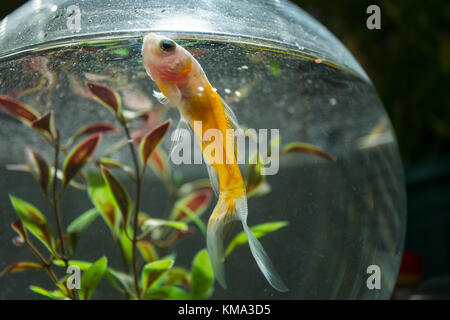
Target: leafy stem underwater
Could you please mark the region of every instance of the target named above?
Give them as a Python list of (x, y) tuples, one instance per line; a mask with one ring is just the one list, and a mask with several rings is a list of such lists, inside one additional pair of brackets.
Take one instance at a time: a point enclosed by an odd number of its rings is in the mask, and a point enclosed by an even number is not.
[[(155, 111), (130, 117), (123, 109), (120, 95), (113, 89), (102, 84), (87, 82), (85, 87), (91, 98), (112, 112), (125, 135), (125, 142), (121, 141), (109, 149), (101, 156), (94, 159), (103, 135), (119, 133), (120, 129), (114, 123), (100, 122), (86, 124), (62, 144), (59, 130), (55, 125), (53, 110), (41, 115), (34, 108), (7, 95), (0, 95), (0, 108), (42, 136), (53, 149), (53, 162), (49, 163), (46, 157), (31, 147), (25, 147), (25, 165), (9, 165), (9, 169), (29, 172), (36, 180), (52, 209), (57, 229), (55, 236), (44, 214), (29, 201), (10, 195), (12, 205), (19, 217), (11, 226), (18, 236), (12, 240), (18, 246), (25, 244), (39, 262), (23, 261), (14, 263), (5, 268), (1, 275), (32, 270), (44, 270), (56, 286), (53, 290), (30, 285), (30, 289), (36, 293), (55, 300), (72, 299), (90, 300), (100, 280), (104, 279), (127, 299), (206, 299), (214, 293), (214, 276), (209, 256), (205, 249), (200, 250), (193, 259), (190, 270), (175, 264), (175, 254), (160, 256), (162, 252), (166, 252), (182, 239), (199, 230), (204, 236), (206, 227), (200, 216), (209, 208), (212, 196), (212, 190), (207, 179), (202, 179), (181, 184), (171, 172), (164, 150), (159, 145), (169, 131), (170, 121), (159, 122)], [(110, 230), (114, 241), (119, 247), (123, 263), (123, 271), (108, 267), (108, 258), (100, 253), (97, 261), (91, 262), (76, 260), (76, 249), (81, 235), (100, 215)], [(152, 217), (141, 211), (141, 198), (142, 184), (148, 164), (161, 180), (168, 193), (170, 202), (164, 219)], [(81, 214), (65, 228), (60, 210), (60, 205), (68, 187), (88, 195), (94, 207)], [(247, 166), (245, 183), (248, 199), (270, 193), (270, 187), (263, 172), (264, 166), (259, 160)], [(295, 142), (282, 147), (281, 156), (294, 152), (306, 152), (329, 158), (327, 154), (312, 145)], [(258, 238), (286, 226), (287, 221), (265, 223), (251, 227), (253, 234)], [(66, 270), (71, 265), (83, 270), (80, 289), (71, 289), (67, 284), (69, 276), (60, 269)], [(247, 243), (247, 238), (242, 231), (232, 239), (223, 255), (227, 257), (238, 247)], [(125, 173), (135, 184), (134, 202), (116, 174), (114, 170)], [(114, 154), (128, 145), (132, 161), (132, 168), (113, 158)], [(147, 122), (143, 130), (132, 130), (130, 124), (153, 117), (154, 121), (149, 130)], [(30, 234), (42, 243), (41, 248), (36, 247)], [(61, 169), (58, 164), (63, 155), (64, 159)], [(87, 163), (91, 163), (91, 169), (87, 170)], [(281, 139), (277, 139), (274, 143), (279, 144)]]

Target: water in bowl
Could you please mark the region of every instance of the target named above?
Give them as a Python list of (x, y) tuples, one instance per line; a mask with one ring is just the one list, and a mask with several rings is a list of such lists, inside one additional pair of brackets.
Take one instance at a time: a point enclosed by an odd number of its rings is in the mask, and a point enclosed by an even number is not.
[[(300, 48), (286, 48), (279, 44), (243, 38), (229, 39), (215, 35), (170, 34), (198, 60), (212, 84), (233, 109), (241, 125), (256, 129), (280, 129), (280, 149), (292, 142), (300, 142), (314, 145), (336, 158), (335, 162), (305, 152), (291, 152), (281, 157), (278, 174), (265, 177), (264, 193), (249, 200), (249, 226), (278, 221), (289, 222), (286, 226), (261, 238), (262, 243), (289, 288), (288, 293), (279, 293), (270, 287), (260, 272), (246, 244), (238, 248), (225, 259), (228, 289), (224, 290), (216, 282), (213, 299), (389, 298), (395, 282), (402, 247), (405, 198), (401, 164), (395, 139), (388, 118), (373, 86), (368, 80)], [(136, 113), (148, 112), (155, 121), (150, 127), (171, 118), (173, 131), (179, 118), (176, 109), (159, 104), (152, 94), (156, 87), (144, 70), (141, 60), (142, 35), (111, 38), (78, 39), (76, 43), (49, 43), (0, 58), (0, 93), (24, 102), (42, 113), (52, 109), (63, 144), (83, 125), (99, 121), (116, 123), (112, 114), (90, 98), (85, 86), (85, 81), (102, 83), (116, 90), (121, 96), (125, 110)], [(3, 215), (0, 226), (1, 254), (0, 269), (13, 262), (32, 260), (33, 256), (24, 247), (16, 248), (10, 240), (15, 235), (8, 225), (17, 218), (8, 198), (9, 194), (25, 199), (41, 209), (56, 231), (51, 208), (30, 173), (11, 170), (7, 165), (24, 163), (24, 147), (31, 146), (52, 160), (52, 150), (40, 135), (1, 111), (0, 116), (0, 204)], [(171, 182), (162, 181), (156, 172), (149, 169), (143, 184), (142, 210), (154, 217), (165, 218), (173, 200), (168, 193), (171, 184), (178, 185), (208, 177), (204, 165), (173, 165), (169, 160)], [(123, 270), (120, 251), (109, 230), (100, 217), (83, 233), (74, 258), (93, 262), (106, 254), (109, 267)], [(52, 289), (52, 284), (45, 272), (13, 274), (0, 278), (1, 298), (37, 298), (27, 287), (32, 284)], [(205, 239), (195, 224), (191, 223), (190, 234), (168, 248), (157, 248), (161, 256), (176, 254), (176, 265), (188, 269), (196, 253), (206, 246)], [(63, 226), (67, 225), (79, 215), (93, 206), (85, 192), (70, 187), (61, 202)], [(123, 132), (113, 135), (105, 135), (93, 160), (98, 159), (124, 138)], [(119, 298), (124, 297), (103, 281), (93, 298)], [(380, 271), (380, 289), (368, 287), (368, 266), (377, 265)], [(125, 148), (113, 154), (113, 158), (132, 167), (129, 151)], [(134, 199), (134, 183), (118, 170), (117, 175)], [(201, 219), (206, 222), (217, 200), (213, 197)], [(167, 154), (171, 144), (167, 137), (160, 148)], [(243, 230), (236, 224), (229, 239)], [(132, 127), (137, 128), (146, 120), (133, 121)], [(90, 165), (85, 170), (99, 170)]]

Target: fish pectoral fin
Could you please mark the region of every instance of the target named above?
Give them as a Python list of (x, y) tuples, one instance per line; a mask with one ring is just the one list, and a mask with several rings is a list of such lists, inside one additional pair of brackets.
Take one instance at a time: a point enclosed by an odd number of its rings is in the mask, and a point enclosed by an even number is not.
[(159, 92), (155, 90), (153, 91), (153, 95), (158, 101), (158, 102), (165, 105), (165, 104), (169, 104), (170, 101), (169, 100), (162, 92)]
[(272, 287), (281, 292), (287, 292), (288, 290), (281, 277), (276, 270), (275, 267), (259, 241), (255, 236), (248, 226), (247, 221), (248, 210), (247, 205), (247, 200), (245, 195), (235, 200), (235, 209), (237, 218), (241, 221), (245, 233), (247, 237), (250, 248), (253, 256), (259, 268), (265, 277)]
[(172, 157), (172, 154), (180, 147), (185, 143), (189, 143), (189, 147), (191, 143), (191, 129), (187, 121), (181, 116), (176, 128), (173, 132), (171, 136), (171, 145), (169, 153), (170, 157)]

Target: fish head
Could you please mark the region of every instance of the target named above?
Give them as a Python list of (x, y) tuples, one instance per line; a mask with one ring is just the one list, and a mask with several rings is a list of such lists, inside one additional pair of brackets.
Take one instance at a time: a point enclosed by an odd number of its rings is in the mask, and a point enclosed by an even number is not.
[(173, 40), (163, 36), (152, 33), (148, 33), (144, 38), (142, 52), (144, 67), (151, 78), (156, 82), (181, 82), (187, 78), (191, 71), (193, 64), (193, 58), (185, 49), (178, 45)]

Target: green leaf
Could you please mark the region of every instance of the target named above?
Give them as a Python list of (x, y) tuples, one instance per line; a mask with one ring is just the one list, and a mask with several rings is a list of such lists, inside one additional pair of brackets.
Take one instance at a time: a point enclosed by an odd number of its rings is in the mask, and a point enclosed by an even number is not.
[(108, 267), (107, 271), (104, 276), (107, 281), (115, 288), (119, 291), (123, 293), (127, 293), (134, 292), (135, 288), (134, 287), (134, 279), (128, 274), (109, 268)]
[[(68, 263), (69, 266), (76, 266), (82, 270), (84, 271), (90, 268), (92, 264), (91, 262), (82, 261), (78, 260), (69, 260)], [(53, 259), (53, 264), (60, 267), (65, 267), (65, 263), (64, 261), (59, 259), (55, 259), (54, 261)]]
[(154, 247), (150, 242), (143, 240), (141, 240), (137, 242), (137, 246), (142, 256), (146, 262), (150, 262), (154, 261), (158, 259), (158, 255), (157, 252)]
[[(128, 238), (126, 232), (125, 234), (125, 230), (121, 229), (120, 232), (120, 244), (122, 248), (124, 254), (127, 261), (131, 261), (132, 259), (132, 241)], [(127, 226), (128, 235), (132, 236), (132, 228), (129, 226)]]
[(106, 273), (105, 274), (105, 279), (115, 288), (123, 293), (127, 293), (134, 292), (135, 288), (134, 287), (134, 279), (129, 275), (119, 271), (113, 270), (115, 269), (108, 268)]
[(118, 236), (118, 228), (120, 219), (120, 215), (119, 210), (103, 177), (95, 173), (90, 172), (88, 176), (88, 193), (91, 200), (94, 205), (100, 213), (102, 217), (106, 223), (109, 227), (111, 231), (114, 236)]
[[(257, 225), (250, 228), (256, 238), (258, 238), (275, 231), (288, 225), (288, 221), (280, 221), (278, 222), (270, 222)], [(235, 248), (248, 242), (248, 240), (244, 232), (241, 232), (231, 241), (227, 248), (225, 254), (226, 258)]]
[[(104, 276), (107, 281), (112, 285), (119, 290), (124, 289), (130, 292), (133, 290), (133, 279), (128, 275), (110, 268), (107, 268)], [(85, 271), (89, 269), (92, 265), (92, 263), (84, 261), (76, 260), (69, 260), (68, 263), (71, 266), (77, 266), (81, 270)], [(57, 259), (52, 262), (57, 266), (65, 268), (65, 261)]]
[(90, 93), (92, 94), (96, 101), (100, 103), (113, 113), (113, 114), (118, 115), (122, 113), (122, 105), (121, 100), (119, 95), (116, 91), (109, 87), (101, 84), (90, 82), (86, 82), (86, 85)]
[(10, 199), (13, 206), (26, 228), (37, 238), (55, 255), (54, 244), (54, 239), (50, 228), (45, 218), (41, 212), (35, 207), (29, 203), (25, 201), (10, 195)]
[(141, 227), (144, 232), (148, 232), (156, 228), (161, 226), (165, 226), (184, 231), (188, 230), (188, 226), (187, 224), (183, 222), (166, 220), (160, 219), (150, 218), (146, 220), (145, 221)]
[(81, 278), (81, 283), (80, 298), (84, 300), (90, 300), (95, 289), (102, 278), (104, 274), (107, 269), (107, 258), (104, 256), (96, 262), (89, 267), (83, 274)]
[(184, 268), (180, 267), (174, 267), (168, 271), (166, 275), (165, 285), (171, 286), (180, 284), (188, 286), (190, 285), (190, 272)]
[(122, 215), (122, 218), (125, 226), (129, 225), (128, 224), (128, 220), (131, 208), (131, 203), (130, 198), (127, 192), (120, 182), (114, 177), (110, 171), (103, 166), (101, 166), (102, 173), (112, 195), (114, 200)]
[(255, 188), (254, 188), (249, 192), (247, 194), (247, 199), (250, 199), (254, 197), (258, 197), (263, 196), (271, 192), (271, 188), (270, 184), (266, 181), (262, 181), (264, 182), (260, 184)]
[(35, 270), (39, 270), (44, 269), (44, 266), (40, 264), (32, 262), (17, 262), (6, 267), (0, 274), (0, 276), (3, 276), (9, 273), (13, 273), (26, 271)]
[(111, 53), (122, 56), (128, 56), (130, 52), (129, 53), (130, 49), (126, 47), (121, 47), (116, 49), (115, 49), (111, 51)]
[(30, 288), (30, 290), (36, 293), (52, 299), (55, 300), (62, 300), (66, 299), (62, 291), (58, 290), (51, 291), (44, 289), (40, 287), (31, 285), (29, 288)]
[(280, 73), (280, 68), (276, 60), (272, 59), (269, 62), (270, 68), (273, 75), (278, 76), (279, 76), (281, 72)]
[(98, 211), (95, 207), (82, 214), (78, 217), (67, 227), (68, 239), (69, 246), (71, 247), (72, 252), (74, 252), (76, 248), (80, 234), (90, 225), (94, 222), (98, 215)]
[(253, 190), (257, 189), (260, 185), (264, 183), (265, 179), (265, 176), (262, 171), (264, 170), (264, 164), (262, 163), (260, 158), (258, 154), (256, 156), (256, 164), (249, 164), (248, 167), (246, 175), (246, 187), (247, 193), (252, 193)]
[(174, 260), (159, 260), (146, 264), (143, 269), (141, 279), (141, 285), (144, 291), (146, 291), (154, 285), (166, 272), (168, 270), (173, 266)]
[(144, 172), (148, 161), (150, 157), (163, 138), (167, 132), (170, 125), (170, 121), (169, 119), (152, 130), (146, 135), (145, 135), (140, 144), (139, 153), (140, 151), (140, 157), (143, 169), (143, 173)]
[[(278, 134), (276, 137), (271, 140), (270, 145), (270, 151), (273, 149), (279, 149), (281, 142), (281, 138)], [(272, 152), (270, 152), (269, 155), (271, 155)]]
[(146, 293), (145, 298), (146, 299), (170, 300), (190, 300), (191, 296), (183, 290), (177, 287), (171, 286), (162, 286), (164, 287), (154, 288), (156, 289), (151, 289)]
[(206, 299), (213, 293), (214, 275), (210, 259), (206, 249), (203, 249), (196, 255), (192, 263), (191, 272), (191, 297), (194, 299)]
[(94, 154), (100, 142), (101, 138), (101, 134), (97, 134), (89, 137), (84, 140), (74, 147), (67, 157), (64, 163), (63, 170), (63, 182), (66, 186), (72, 178), (74, 178), (83, 167), (91, 158)]

